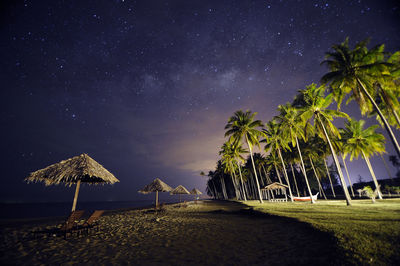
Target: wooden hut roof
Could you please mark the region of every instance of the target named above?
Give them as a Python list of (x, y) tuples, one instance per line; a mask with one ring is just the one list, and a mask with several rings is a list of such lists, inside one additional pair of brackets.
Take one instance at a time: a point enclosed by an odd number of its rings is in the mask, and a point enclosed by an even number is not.
[(288, 188), (288, 186), (278, 182), (273, 182), (275, 183), (272, 183), (264, 187), (263, 189), (268, 190), (286, 189)]

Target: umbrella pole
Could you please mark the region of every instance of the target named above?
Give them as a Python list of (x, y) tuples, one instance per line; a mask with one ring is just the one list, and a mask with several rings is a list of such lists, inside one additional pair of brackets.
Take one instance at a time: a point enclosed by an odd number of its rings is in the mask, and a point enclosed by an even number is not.
[(156, 191), (156, 197), (155, 208), (157, 208), (158, 204), (158, 191)]
[(75, 211), (76, 207), (77, 200), (79, 192), (79, 191), (81, 180), (78, 180), (77, 185), (76, 183), (76, 188), (73, 202), (72, 211), (72, 212)]

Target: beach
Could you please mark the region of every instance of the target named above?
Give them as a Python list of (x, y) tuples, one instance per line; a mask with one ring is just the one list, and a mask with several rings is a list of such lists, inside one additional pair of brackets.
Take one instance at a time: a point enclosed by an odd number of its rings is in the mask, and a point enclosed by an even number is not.
[(115, 211), (106, 213), (100, 220), (100, 231), (93, 230), (89, 235), (73, 236), (66, 238), (44, 234), (34, 238), (31, 232), (53, 227), (63, 221), (58, 220), (38, 221), (34, 223), (11, 223), (3, 224), (1, 230), (1, 248), (2, 252), (0, 263), (4, 265), (76, 264), (131, 265), (186, 265), (190, 264), (201, 265), (281, 265), (294, 264), (301, 265), (310, 263), (335, 265), (343, 261), (342, 251), (337, 248), (336, 241), (331, 235), (316, 230), (309, 225), (290, 218), (274, 216), (257, 212), (237, 202), (219, 201), (210, 201), (190, 202), (187, 207), (181, 207), (177, 204), (167, 205), (165, 211), (159, 212), (150, 209)]

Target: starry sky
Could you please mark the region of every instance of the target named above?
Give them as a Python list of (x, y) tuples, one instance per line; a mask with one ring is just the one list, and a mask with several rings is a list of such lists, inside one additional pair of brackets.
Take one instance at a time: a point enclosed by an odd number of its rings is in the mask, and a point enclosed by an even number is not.
[[(1, 95), (1, 186), (0, 201), (22, 201), (71, 200), (73, 189), (60, 186), (46, 187), (42, 184), (26, 184), (22, 181), (30, 172), (82, 153), (87, 153), (116, 176), (121, 182), (112, 186), (83, 186), (79, 200), (131, 200), (146, 199), (136, 191), (157, 177), (174, 187), (181, 184), (188, 188), (199, 187), (204, 193), (206, 180), (198, 172), (212, 170), (218, 157), (218, 151), (224, 140), (224, 127), (229, 117), (238, 109), (249, 109), (258, 112), (257, 118), (265, 122), (275, 116), (277, 105), (292, 100), (298, 90), (313, 82), (317, 82), (328, 69), (320, 64), (329, 48), (349, 36), (351, 45), (370, 36), (372, 45), (385, 43), (387, 52), (400, 50), (400, 4), (396, 1), (309, 0), (305, 1), (205, 1), (131, 1), (99, 0), (71, 1), (44, 0), (40, 1), (2, 1), (0, 21)], [(361, 160), (348, 165), (353, 181), (357, 180), (360, 173), (365, 181), (371, 179), (365, 164)], [(380, 158), (372, 160), (379, 178), (388, 178)], [(357, 107), (353, 103), (343, 109), (352, 116), (361, 118)], [(395, 153), (388, 143), (388, 153)]]

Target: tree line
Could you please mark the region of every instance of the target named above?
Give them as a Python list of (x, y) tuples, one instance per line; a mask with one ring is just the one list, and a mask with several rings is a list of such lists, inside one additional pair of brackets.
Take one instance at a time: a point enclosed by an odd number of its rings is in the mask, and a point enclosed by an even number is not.
[[(380, 125), (375, 125), (365, 128), (365, 120), (356, 120), (340, 110), (344, 99), (347, 104), (354, 100), (357, 104), (363, 116), (374, 117), (387, 132), (398, 158), (400, 158), (400, 148), (392, 128), (400, 129), (399, 109), (400, 81), (400, 50), (393, 53), (384, 51), (385, 46), (380, 44), (368, 50), (368, 40), (357, 43), (352, 50), (349, 46), (349, 39), (335, 45), (325, 54), (325, 59), (321, 64), (327, 66), (329, 70), (321, 79), (320, 84), (313, 83), (298, 91), (292, 101), (278, 106), (278, 114), (266, 123), (256, 119), (257, 112), (238, 110), (229, 118), (225, 128), (226, 142), (222, 145), (219, 153), (221, 157), (218, 161), (215, 170), (208, 173), (207, 192), (212, 197), (222, 199), (235, 198), (244, 200), (257, 198), (262, 204), (263, 200), (260, 188), (275, 181), (287, 185), (290, 198), (294, 195), (312, 196), (312, 188), (318, 190), (326, 199), (326, 189), (336, 198), (335, 185), (340, 185), (347, 204), (351, 206), (351, 198), (355, 196), (345, 159), (353, 160), (361, 157), (365, 162), (374, 183), (378, 198), (382, 200), (382, 193), (369, 158), (374, 155), (385, 153), (385, 137), (375, 131)], [(337, 128), (333, 122), (338, 118), (345, 120), (343, 128)], [(343, 164), (350, 190), (347, 186), (341, 164)], [(254, 152), (254, 147), (258, 147), (264, 154)], [(328, 166), (329, 157), (333, 163)], [(332, 107), (335, 103), (337, 108)]]

